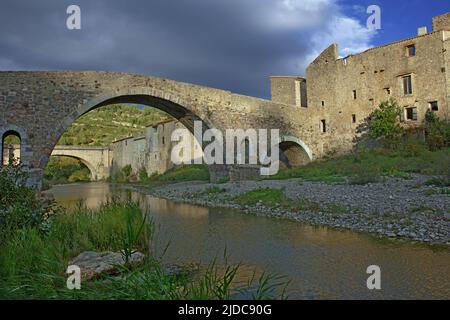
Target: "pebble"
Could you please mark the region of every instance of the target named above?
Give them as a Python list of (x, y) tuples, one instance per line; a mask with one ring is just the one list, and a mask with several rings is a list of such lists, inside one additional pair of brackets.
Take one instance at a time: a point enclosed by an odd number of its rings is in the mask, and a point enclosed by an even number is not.
[[(391, 237), (403, 237), (425, 242), (441, 243), (445, 244), (450, 242), (450, 199), (448, 195), (435, 195), (431, 197), (426, 195), (426, 187), (410, 187), (423, 185), (430, 177), (413, 174), (409, 180), (387, 178), (385, 183), (376, 183), (364, 186), (343, 184), (337, 185), (304, 181), (297, 179), (278, 181), (251, 181), (229, 182), (220, 186), (227, 191), (211, 195), (204, 191), (215, 184), (182, 182), (139, 191), (150, 193), (155, 196), (168, 199), (213, 207), (224, 207), (236, 209), (244, 209), (245, 212), (286, 218), (316, 225), (322, 225), (368, 232)], [(258, 188), (272, 188), (277, 189), (284, 188), (286, 197), (293, 199), (306, 199), (320, 205), (320, 209), (315, 211), (289, 211), (277, 202), (272, 208), (265, 205), (260, 200), (254, 205), (241, 205), (231, 200), (236, 196)], [(330, 205), (348, 208), (345, 212), (326, 210)]]

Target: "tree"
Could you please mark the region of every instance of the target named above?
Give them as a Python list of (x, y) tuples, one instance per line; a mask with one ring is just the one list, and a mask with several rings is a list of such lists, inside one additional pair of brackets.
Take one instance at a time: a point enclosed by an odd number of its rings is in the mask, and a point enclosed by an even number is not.
[(379, 106), (374, 112), (371, 120), (369, 126), (369, 136), (374, 139), (378, 139), (382, 138), (385, 142), (389, 144), (396, 141), (401, 135), (403, 130), (398, 121), (401, 113), (401, 109), (393, 98), (383, 102)]
[(428, 111), (425, 116), (426, 122), (425, 131), (426, 137), (426, 141), (428, 148), (432, 151), (434, 151), (450, 146), (450, 124), (448, 121), (444, 121), (439, 119), (434, 112)]

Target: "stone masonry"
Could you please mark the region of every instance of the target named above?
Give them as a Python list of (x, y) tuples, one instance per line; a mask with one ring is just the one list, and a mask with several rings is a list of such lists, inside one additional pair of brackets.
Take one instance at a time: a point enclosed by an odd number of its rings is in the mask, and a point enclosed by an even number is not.
[[(390, 98), (394, 98), (404, 110), (401, 121), (407, 126), (416, 126), (422, 124), (427, 110), (432, 110), (442, 119), (449, 119), (450, 105), (450, 13), (433, 18), (433, 32), (371, 49), (356, 55), (351, 55), (343, 58), (339, 57), (337, 44), (333, 44), (319, 55), (307, 68), (306, 78), (296, 77), (271, 77), (272, 99), (277, 102), (290, 104), (307, 109), (311, 116), (311, 130), (315, 132), (320, 143), (314, 146), (314, 153), (322, 155), (331, 152), (345, 152), (354, 146), (349, 142), (354, 139), (358, 126), (364, 123), (368, 117), (380, 103)], [(405, 84), (412, 87), (405, 91)]]
[[(329, 153), (349, 151), (353, 147), (358, 128), (380, 103), (390, 97), (395, 98), (404, 109), (403, 121), (407, 125), (416, 126), (423, 121), (425, 112), (430, 109), (443, 119), (449, 119), (450, 81), (450, 13), (433, 19), (434, 31), (422, 35), (372, 49), (340, 59), (336, 43), (332, 45), (319, 55), (307, 68), (306, 77), (273, 77), (271, 81), (273, 100), (267, 100), (235, 94), (231, 92), (158, 78), (134, 74), (90, 71), (28, 72), (0, 72), (0, 138), (12, 133), (19, 136), (21, 140), (20, 153), (21, 161), (30, 171), (30, 184), (39, 188), (42, 180), (42, 173), (61, 135), (77, 118), (93, 109), (116, 103), (131, 103), (151, 106), (165, 111), (189, 129), (193, 129), (193, 120), (201, 120), (206, 128), (231, 129), (279, 129), (284, 147), (291, 154), (303, 153), (293, 162), (302, 163), (320, 158)], [(228, 172), (221, 166), (216, 172)], [(213, 172), (212, 177), (219, 177)]]

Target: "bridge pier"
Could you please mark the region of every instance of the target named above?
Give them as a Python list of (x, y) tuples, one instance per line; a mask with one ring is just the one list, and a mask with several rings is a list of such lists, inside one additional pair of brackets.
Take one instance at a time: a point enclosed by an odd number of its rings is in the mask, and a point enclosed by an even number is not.
[[(281, 135), (291, 135), (302, 139), (316, 159), (327, 150), (324, 145), (331, 145), (331, 135), (324, 135), (314, 123), (318, 124), (323, 117), (322, 113), (314, 114), (307, 109), (268, 100), (235, 94), (231, 92), (158, 78), (134, 74), (107, 72), (85, 72), (62, 71), (58, 72), (0, 72), (0, 136), (14, 132), (21, 138), (21, 162), (30, 169), (30, 185), (41, 187), (43, 171), (54, 149), (63, 134), (76, 119), (90, 111), (104, 106), (122, 103), (140, 104), (160, 109), (179, 121), (192, 132), (194, 121), (200, 120), (208, 128), (223, 131), (227, 129), (278, 129)], [(109, 152), (105, 151), (101, 160), (90, 163), (95, 179), (107, 178), (111, 166)], [(211, 168), (211, 179), (216, 182), (231, 174), (227, 166)], [(340, 145), (353, 141), (339, 135)]]

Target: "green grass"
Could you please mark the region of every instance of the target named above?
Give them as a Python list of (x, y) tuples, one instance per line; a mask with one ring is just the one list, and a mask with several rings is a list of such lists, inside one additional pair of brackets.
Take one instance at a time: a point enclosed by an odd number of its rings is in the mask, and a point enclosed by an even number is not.
[(425, 191), (425, 195), (429, 196), (438, 195), (450, 195), (450, 188), (448, 187), (444, 187), (442, 188), (438, 188), (428, 189)]
[(233, 198), (236, 202), (242, 205), (248, 205), (252, 206), (258, 204), (262, 204), (268, 207), (280, 207), (299, 212), (303, 211), (318, 212), (325, 212), (333, 214), (347, 214), (350, 210), (346, 206), (339, 204), (332, 204), (322, 205), (319, 203), (305, 198), (293, 199), (286, 197), (284, 189), (261, 188), (259, 189), (252, 190)]
[(97, 211), (81, 208), (69, 213), (59, 214), (51, 221), (51, 227), (49, 233), (43, 233), (36, 228), (28, 227), (15, 230), (4, 234), (0, 243), (0, 298), (54, 298), (64, 293), (64, 273), (69, 260), (83, 251), (115, 251), (133, 248), (144, 252), (148, 251), (148, 240), (151, 235), (151, 224), (144, 224), (144, 219), (138, 206), (134, 204), (113, 204), (103, 206)]
[(223, 193), (227, 191), (227, 189), (218, 187), (219, 186), (212, 186), (208, 188), (203, 192), (201, 193), (211, 195), (216, 194)]
[(235, 198), (236, 202), (247, 205), (254, 205), (258, 203), (262, 203), (262, 204), (271, 206), (285, 202), (286, 198), (284, 194), (284, 189), (261, 188), (262, 189), (253, 190), (240, 195)]
[(136, 249), (148, 254), (154, 225), (145, 219), (138, 205), (133, 203), (112, 203), (104, 205), (99, 210), (90, 210), (81, 206), (73, 211), (60, 213), (52, 219), (50, 231), (45, 233), (34, 227), (17, 228), (0, 236), (0, 299), (165, 299), (230, 299), (238, 297), (242, 291), (256, 299), (283, 298), (283, 291), (277, 289), (287, 282), (272, 274), (262, 273), (259, 277), (248, 279), (244, 285), (239, 277), (240, 264), (230, 265), (226, 261), (221, 266), (215, 260), (203, 270), (196, 273), (188, 272), (175, 275), (166, 272), (160, 261), (148, 255), (144, 264), (133, 269), (127, 266), (123, 267), (120, 274), (113, 276), (107, 276), (91, 281), (82, 281), (80, 290), (71, 291), (66, 288), (66, 269), (70, 259), (87, 250), (99, 252), (124, 250), (128, 255)]
[(176, 167), (168, 171), (163, 174), (149, 177), (150, 182), (154, 181), (167, 182), (195, 181), (209, 181), (210, 178), (208, 169), (206, 165), (189, 165), (187, 166)]
[(325, 159), (321, 161), (314, 162), (304, 167), (290, 169), (280, 171), (277, 175), (266, 178), (273, 180), (280, 180), (296, 178), (301, 178), (308, 181), (318, 181), (328, 183), (343, 183), (347, 182), (361, 184), (380, 181), (383, 176), (391, 176), (404, 178), (408, 178), (410, 173), (416, 173), (428, 175), (448, 175), (450, 164), (450, 149), (448, 148), (433, 152), (427, 150), (421, 147), (417, 147), (414, 152), (406, 151), (402, 149), (398, 151), (392, 151), (385, 149), (381, 149), (359, 152), (354, 154), (333, 158)]

